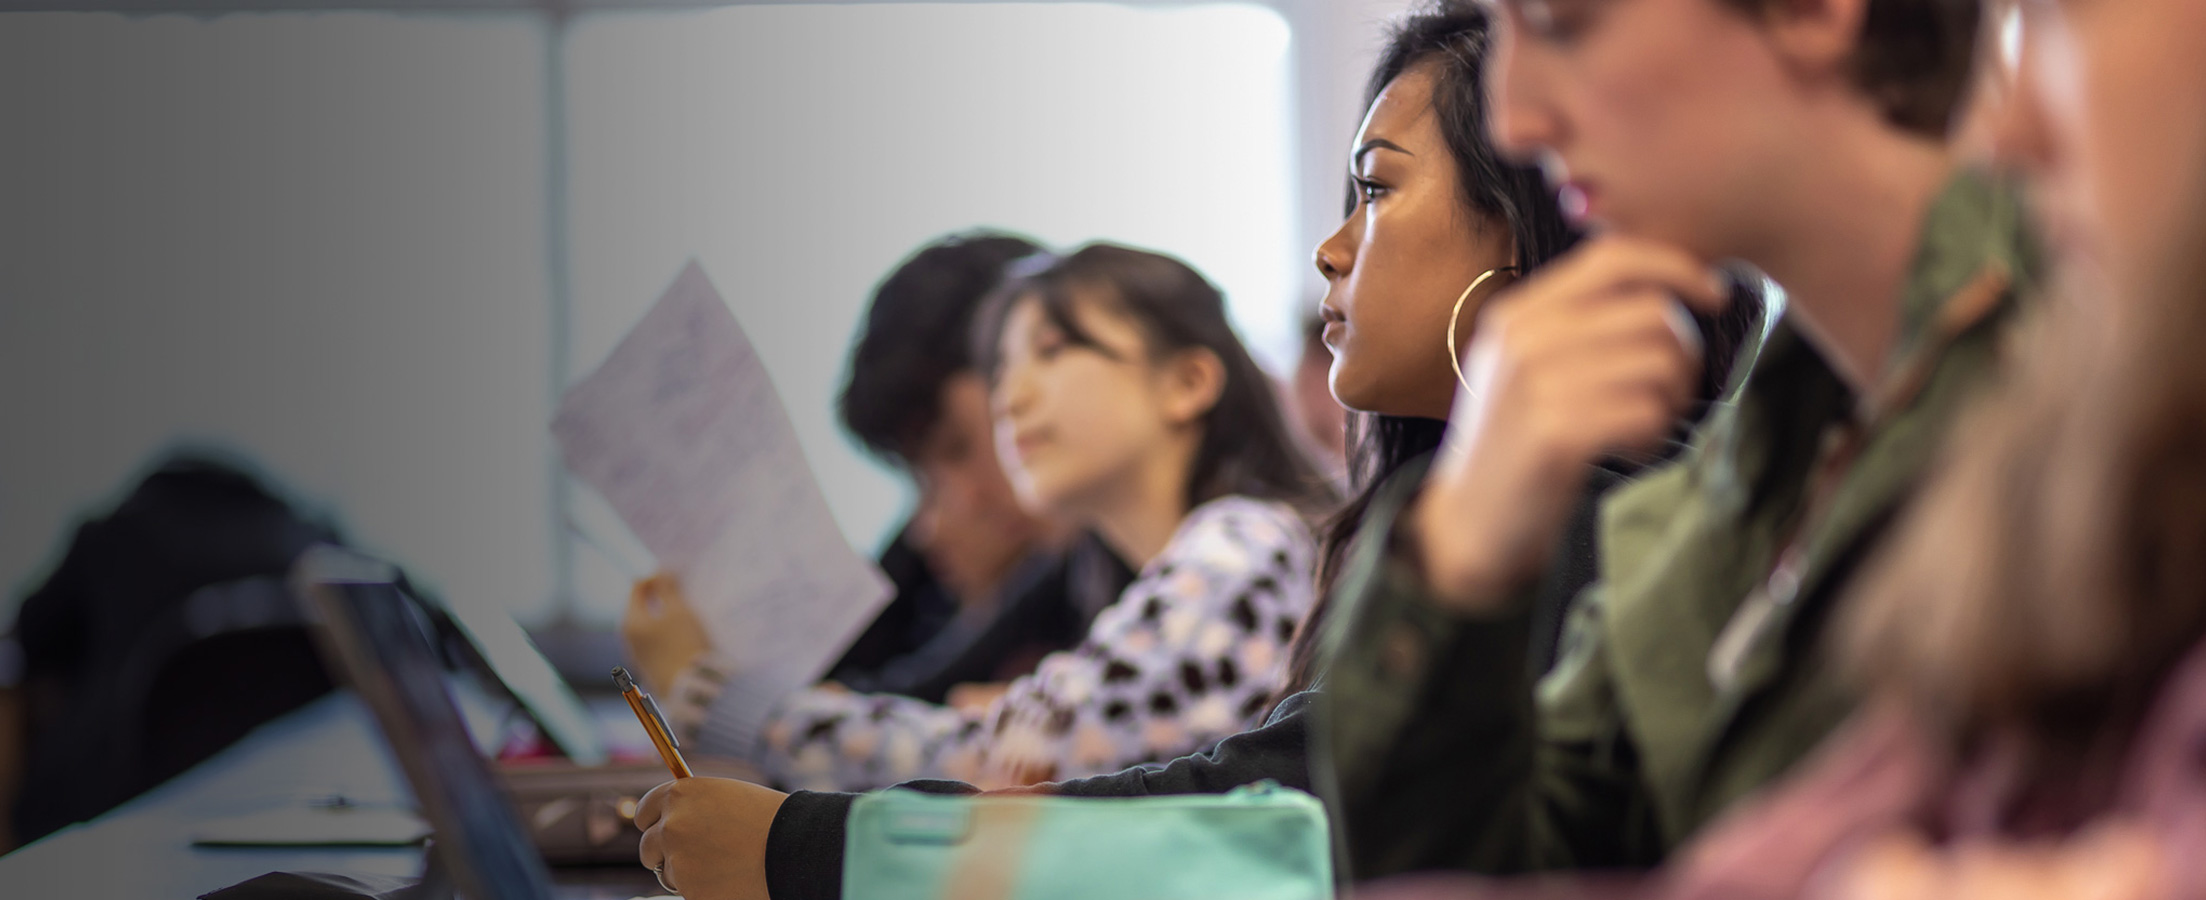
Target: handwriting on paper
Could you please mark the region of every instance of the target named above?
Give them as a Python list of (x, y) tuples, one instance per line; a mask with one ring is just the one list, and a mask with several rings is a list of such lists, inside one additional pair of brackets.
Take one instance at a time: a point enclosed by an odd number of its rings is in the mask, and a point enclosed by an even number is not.
[(678, 576), (717, 648), (737, 662), (745, 676), (797, 687), (817, 679), (886, 602), (890, 589), (879, 571), (853, 550), (838, 530), (763, 363), (732, 313), (701, 269), (692, 262), (595, 371), (573, 386), (564, 397), (551, 428), (568, 468), (602, 495), (665, 569)]

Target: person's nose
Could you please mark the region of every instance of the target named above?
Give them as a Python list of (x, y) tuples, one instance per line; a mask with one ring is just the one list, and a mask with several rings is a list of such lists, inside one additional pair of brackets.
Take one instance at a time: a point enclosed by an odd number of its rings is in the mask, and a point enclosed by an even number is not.
[(1000, 431), (1028, 412), (1033, 405), (1034, 391), (1031, 373), (1028, 366), (1018, 363), (1007, 363), (1002, 367), (990, 394), (990, 412), (996, 428)]
[(1332, 234), (1317, 246), (1313, 256), (1314, 264), (1320, 273), (1328, 282), (1337, 281), (1347, 275), (1353, 269), (1356, 243), (1354, 232), (1359, 218), (1352, 209), (1350, 214)]
[(1543, 74), (1530, 54), (1520, 52), (1510, 28), (1498, 29), (1486, 62), (1486, 79), (1489, 133), (1496, 147), (1506, 155), (1521, 161), (1534, 159), (1542, 150), (1555, 150), (1562, 135), (1561, 123), (1547, 102)]
[(2005, 73), (1999, 84), (1982, 86), (1992, 95), (1979, 101), (1985, 106), (1979, 110), (1993, 160), (2001, 166), (2027, 173), (2043, 173), (2057, 161), (2045, 107), (2045, 100), (2038, 82), (2045, 74), (2031, 69), (2035, 60), (2030, 50), (2022, 49), (2011, 72)]
[(913, 549), (924, 555), (930, 552), (941, 529), (942, 513), (940, 495), (922, 485), (918, 503), (908, 526), (907, 539)]

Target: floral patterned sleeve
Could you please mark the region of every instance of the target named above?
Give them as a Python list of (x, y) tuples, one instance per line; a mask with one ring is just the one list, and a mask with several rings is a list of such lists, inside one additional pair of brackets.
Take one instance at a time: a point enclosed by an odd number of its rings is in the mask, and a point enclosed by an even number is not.
[(1047, 656), (1034, 673), (1018, 679), (985, 711), (965, 712), (904, 697), (813, 688), (786, 697), (764, 724), (756, 755), (770, 776), (786, 787), (821, 790), (869, 790), (916, 778), (950, 778), (996, 788), (1103, 773), (1193, 753), (1258, 721), (1285, 677), (1286, 649), (1297, 624), (1313, 604), (1314, 541), (1299, 517), (1283, 505), (1229, 496), (1192, 511), (1168, 545), (1093, 623), (1081, 647)]

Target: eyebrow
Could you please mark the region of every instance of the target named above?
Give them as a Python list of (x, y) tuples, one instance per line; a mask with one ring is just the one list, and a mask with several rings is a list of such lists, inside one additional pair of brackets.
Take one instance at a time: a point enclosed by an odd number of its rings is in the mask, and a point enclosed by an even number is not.
[(1361, 146), (1352, 154), (1351, 163), (1352, 167), (1360, 165), (1364, 157), (1369, 154), (1372, 150), (1384, 148), (1410, 156), (1415, 156), (1415, 154), (1392, 142), (1382, 138), (1369, 140)]

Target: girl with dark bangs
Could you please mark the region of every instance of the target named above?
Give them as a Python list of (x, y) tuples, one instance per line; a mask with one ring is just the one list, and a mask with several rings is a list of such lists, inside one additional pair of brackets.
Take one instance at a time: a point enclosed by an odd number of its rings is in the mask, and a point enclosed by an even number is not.
[(1045, 656), (1033, 673), (957, 705), (937, 705), (902, 696), (813, 689), (781, 697), (755, 739), (753, 753), (776, 783), (821, 790), (866, 790), (917, 778), (951, 778), (994, 789), (1096, 774), (1193, 752), (1255, 725), (1284, 679), (1287, 642), (1313, 602), (1314, 543), (1304, 521), (1332, 501), (1321, 476), (1300, 456), (1269, 383), (1229, 327), (1222, 295), (1192, 268), (1166, 256), (1112, 245), (1093, 245), (1062, 257), (1037, 257), (1015, 267), (986, 304), (976, 328), (982, 368), (989, 376), (998, 447), (1023, 505), (1092, 531), (1140, 572), (1113, 605), (1099, 613), (1078, 648)]

